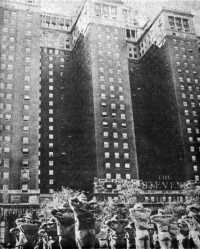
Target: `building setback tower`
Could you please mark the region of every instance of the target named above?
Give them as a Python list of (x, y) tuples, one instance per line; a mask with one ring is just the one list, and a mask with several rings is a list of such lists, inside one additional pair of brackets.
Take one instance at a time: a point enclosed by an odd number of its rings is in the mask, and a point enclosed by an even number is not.
[(177, 182), (182, 182), (191, 179), (199, 180), (199, 92), (199, 56), (197, 42), (191, 14), (176, 11), (162, 10), (161, 12), (150, 26), (144, 33), (137, 44), (140, 58), (139, 60), (132, 60), (134, 55), (130, 52), (130, 48), (135, 45), (129, 44), (129, 66), (131, 82), (132, 100), (136, 134), (136, 140), (140, 178), (146, 181), (151, 185), (153, 181), (158, 188), (175, 188)]
[(39, 13), (35, 12), (37, 5), (31, 5), (21, 2), (20, 6), (8, 5), (3, 1), (3, 7), (0, 8), (0, 59), (1, 63), (0, 68), (0, 166), (0, 172), (1, 176), (0, 187), (0, 202), (9, 203), (7, 202), (16, 203), (37, 203), (39, 191), (38, 180), (39, 158), (39, 128), (40, 98), (40, 84), (40, 31), (40, 17)]
[[(126, 49), (126, 44), (125, 33), (120, 23), (122, 9), (123, 7), (122, 3), (118, 1), (116, 3), (104, 2), (99, 3), (91, 2), (85, 5), (85, 9), (83, 9), (83, 14), (87, 9), (90, 20), (84, 34), (83, 41), (78, 41), (77, 46), (80, 46), (79, 43), (84, 42), (90, 60), (91, 88), (93, 96), (95, 136), (96, 150), (97, 176), (100, 178), (105, 178), (109, 179), (114, 178), (138, 179), (137, 159), (135, 143), (134, 126), (131, 100), (130, 87)], [(79, 22), (77, 23), (77, 27), (83, 23), (81, 17)]]

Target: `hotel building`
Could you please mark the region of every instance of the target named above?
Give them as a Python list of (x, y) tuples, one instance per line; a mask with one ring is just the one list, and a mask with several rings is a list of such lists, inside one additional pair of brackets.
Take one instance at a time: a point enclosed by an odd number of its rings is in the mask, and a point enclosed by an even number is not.
[(0, 197), (1, 203), (36, 203), (40, 193), (45, 194), (54, 192), (64, 186), (91, 191), (95, 177), (104, 183), (124, 179), (144, 180), (147, 190), (177, 190), (182, 182), (192, 179), (199, 182), (200, 144), (199, 119), (200, 96), (199, 87), (199, 40), (195, 33), (192, 14), (176, 10), (163, 9), (154, 20), (141, 27), (135, 17), (135, 11), (121, 0), (97, 0), (85, 1), (75, 18), (41, 12), (39, 1), (3, 1), (0, 8), (0, 137), (0, 160), (1, 166)]

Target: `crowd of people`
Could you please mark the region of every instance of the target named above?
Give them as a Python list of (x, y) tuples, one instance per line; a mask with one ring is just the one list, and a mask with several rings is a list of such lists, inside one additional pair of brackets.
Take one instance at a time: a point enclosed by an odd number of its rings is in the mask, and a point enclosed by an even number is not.
[(101, 203), (92, 200), (88, 201), (85, 195), (81, 194), (70, 199), (67, 203), (56, 209), (52, 209), (49, 217), (35, 212), (27, 214), (24, 217), (16, 219), (16, 226), (9, 231), (15, 239), (15, 243), (10, 248), (29, 249), (91, 249), (95, 248), (122, 249), (191, 249), (196, 249), (200, 248), (200, 206), (196, 203), (188, 206), (184, 205), (177, 205), (173, 208), (165, 208), (154, 210), (144, 207), (142, 203), (137, 203), (131, 207), (121, 203), (114, 203), (110, 212), (104, 210), (106, 206), (102, 207)]

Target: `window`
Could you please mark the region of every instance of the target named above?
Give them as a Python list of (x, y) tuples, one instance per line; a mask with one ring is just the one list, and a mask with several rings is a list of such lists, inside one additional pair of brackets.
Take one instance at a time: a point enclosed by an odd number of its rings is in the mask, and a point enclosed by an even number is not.
[(105, 152), (104, 155), (104, 156), (106, 159), (110, 158), (110, 153), (109, 152)]
[(49, 157), (53, 157), (54, 153), (53, 152), (49, 152)]
[(114, 17), (118, 16), (117, 15), (117, 8), (113, 6), (111, 6), (111, 15)]
[(114, 143), (114, 148), (117, 149), (118, 149), (119, 145), (119, 143), (117, 142)]
[(117, 139), (118, 137), (118, 133), (116, 132), (113, 133), (113, 138)]
[(197, 116), (197, 112), (196, 111), (192, 111), (193, 116)]
[(109, 73), (112, 74), (113, 73), (113, 69), (111, 68), (109, 68)]
[(23, 178), (29, 178), (29, 170), (22, 170), (22, 172), (21, 173)]
[(106, 179), (111, 179), (111, 174), (109, 173), (106, 174)]
[(26, 63), (30, 63), (31, 62), (31, 58), (30, 57), (26, 57), (25, 60)]
[(186, 79), (187, 83), (191, 83), (191, 79), (189, 78)]
[(10, 152), (10, 148), (9, 147), (5, 147), (4, 150), (5, 153), (9, 153)]
[(30, 96), (28, 95), (24, 95), (24, 100), (30, 100)]
[(102, 116), (104, 116), (104, 117), (108, 115), (108, 113), (106, 112), (102, 112)]
[(53, 143), (49, 143), (49, 148), (53, 148)]
[(54, 184), (54, 180), (52, 179), (50, 179), (49, 182), (50, 185), (53, 185)]
[(111, 104), (111, 109), (114, 110), (116, 109), (116, 104), (114, 103)]
[(9, 82), (6, 86), (6, 87), (8, 90), (12, 90), (13, 89), (13, 85), (10, 83)]
[(124, 96), (122, 95), (119, 96), (120, 101), (123, 101), (124, 100)]
[(188, 138), (189, 142), (193, 142), (193, 137), (190, 137)]
[(114, 91), (114, 89), (115, 91), (114, 86), (110, 86), (110, 91)]
[(107, 121), (103, 121), (102, 124), (104, 126), (108, 126), (108, 122)]
[(195, 152), (195, 147), (193, 146), (190, 147), (190, 152)]
[(29, 75), (25, 75), (24, 81), (25, 80), (26, 82), (30, 82), (30, 76)]
[(29, 127), (28, 126), (24, 126), (23, 129), (23, 131), (29, 131)]
[(183, 82), (183, 77), (179, 77), (179, 81), (182, 82)]
[(29, 121), (30, 117), (27, 115), (26, 114), (23, 118), (24, 121)]
[(131, 175), (130, 174), (126, 174), (126, 179), (129, 180), (131, 179)]
[(8, 190), (8, 185), (4, 184), (3, 186), (3, 190), (6, 191)]
[(183, 102), (183, 106), (186, 107), (188, 106), (187, 102)]
[(109, 143), (108, 142), (104, 142), (104, 148), (109, 148)]
[(192, 156), (192, 161), (196, 161), (196, 156)]
[(22, 141), (24, 145), (25, 144), (28, 144), (29, 142), (29, 138), (27, 137), (23, 137)]
[(188, 90), (191, 91), (192, 91), (192, 87), (190, 86), (188, 86)]
[(53, 93), (49, 93), (49, 98), (53, 98)]
[(23, 148), (22, 151), (24, 153), (29, 153), (29, 149), (27, 148)]
[(117, 173), (116, 175), (116, 179), (121, 179), (121, 174)]
[(121, 114), (121, 119), (123, 120), (127, 119), (126, 118), (125, 114)]
[(5, 119), (7, 120), (11, 120), (11, 114), (5, 114)]
[(29, 164), (29, 163), (28, 159), (23, 159), (22, 163), (24, 166), (28, 166)]
[(54, 190), (53, 189), (49, 189), (49, 193), (52, 194), (54, 193)]
[(6, 131), (10, 131), (11, 129), (11, 125), (5, 125), (5, 129)]
[(109, 82), (112, 82), (110, 83), (114, 82), (114, 78), (112, 77), (110, 77), (109, 80)]
[(104, 72), (104, 68), (102, 66), (101, 68), (100, 66), (99, 71), (103, 73)]
[(117, 168), (120, 168), (120, 163), (115, 163), (115, 167)]
[(115, 159), (119, 159), (120, 155), (119, 156), (119, 152), (116, 152), (114, 153)]
[(128, 137), (127, 133), (122, 133), (122, 135), (123, 139), (127, 139)]
[(125, 163), (125, 167), (126, 169), (130, 169), (130, 164), (129, 163)]
[(124, 153), (124, 157), (125, 159), (129, 159), (129, 153)]
[(123, 149), (128, 149), (128, 143), (123, 143)]
[(53, 118), (51, 117), (49, 117), (49, 122), (52, 123), (53, 122)]
[(4, 89), (5, 88), (5, 84), (4, 83), (0, 83), (0, 89)]
[(117, 123), (115, 122), (112, 123), (112, 128), (117, 128)]
[(11, 93), (7, 93), (6, 95), (6, 99), (8, 99), (8, 100), (12, 99), (12, 94)]
[(49, 134), (49, 139), (54, 139), (54, 135), (53, 134)]
[(49, 114), (53, 114), (53, 109), (49, 109)]
[(119, 92), (123, 92), (123, 87), (119, 86)]
[[(24, 89), (25, 91), (29, 91), (30, 90), (30, 86), (28, 85), (24, 85)], [(29, 98), (30, 100), (30, 97)]]
[(110, 169), (111, 166), (109, 162), (106, 162), (105, 164), (105, 168), (108, 169)]
[(193, 169), (196, 173), (198, 170), (198, 169), (197, 165), (195, 165), (194, 164)]
[(54, 166), (54, 161), (50, 160), (49, 162), (49, 166)]
[(103, 135), (106, 139), (107, 138), (109, 134), (106, 130), (104, 133), (103, 131)]
[(100, 81), (104, 82), (105, 81), (104, 76), (100, 76)]
[(106, 99), (106, 96), (103, 92), (101, 95), (101, 99)]
[(10, 142), (11, 141), (11, 137), (9, 136), (5, 136), (4, 138), (5, 142)]
[(100, 88), (101, 86), (101, 90), (105, 90), (106, 89), (105, 85), (101, 84)]
[(28, 111), (29, 109), (29, 105), (24, 105), (24, 110)]
[(53, 170), (49, 170), (49, 175), (54, 175), (54, 171)]

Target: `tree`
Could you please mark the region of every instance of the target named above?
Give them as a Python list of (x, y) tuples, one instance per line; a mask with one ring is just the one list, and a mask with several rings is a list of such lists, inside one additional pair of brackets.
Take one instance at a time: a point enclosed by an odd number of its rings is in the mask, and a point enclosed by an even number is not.
[(118, 191), (119, 189), (119, 200), (123, 203), (127, 205), (131, 205), (135, 204), (138, 200), (140, 196), (144, 194), (143, 188), (143, 184), (141, 181), (137, 181), (121, 180), (119, 184)]
[(186, 182), (181, 186), (182, 188), (182, 192), (185, 196), (188, 204), (196, 203), (200, 203), (200, 183), (198, 182), (196, 182), (192, 180)]
[(65, 206), (69, 206), (69, 199), (79, 195), (82, 193), (78, 191), (68, 188), (62, 188), (62, 190), (58, 192), (54, 192), (54, 193), (50, 199), (44, 201), (41, 205), (41, 213), (46, 216), (44, 217), (49, 217), (51, 214), (51, 210), (53, 209), (57, 209), (62, 208), (65, 203)]

